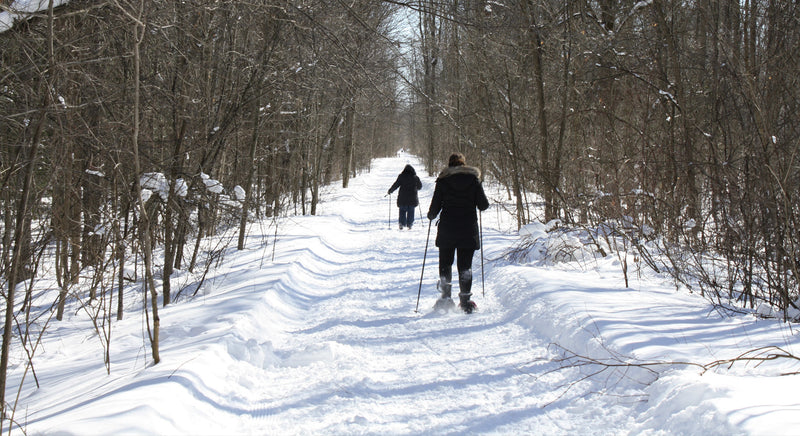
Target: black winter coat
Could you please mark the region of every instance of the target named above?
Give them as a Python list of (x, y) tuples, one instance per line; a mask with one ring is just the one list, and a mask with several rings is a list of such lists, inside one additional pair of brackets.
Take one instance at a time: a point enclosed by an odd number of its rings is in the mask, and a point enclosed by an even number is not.
[(418, 192), (422, 187), (421, 181), (417, 175), (414, 169), (411, 165), (406, 165), (402, 172), (398, 176), (396, 180), (388, 191), (388, 195), (392, 193), (399, 187), (399, 191), (397, 199), (397, 206), (409, 206), (416, 207), (419, 203)]
[(427, 216), (431, 221), (441, 212), (437, 233), (436, 242), (436, 247), (450, 247), (472, 249), (480, 249), (480, 238), (476, 208), (482, 211), (487, 209), (489, 204), (480, 181), (480, 172), (477, 168), (465, 166), (455, 166), (446, 168), (437, 178), (434, 193)]

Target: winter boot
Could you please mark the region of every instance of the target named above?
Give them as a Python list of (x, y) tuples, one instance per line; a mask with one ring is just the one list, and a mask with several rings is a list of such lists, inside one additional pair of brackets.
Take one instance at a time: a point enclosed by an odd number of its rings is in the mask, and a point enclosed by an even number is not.
[(437, 300), (434, 306), (434, 310), (446, 312), (451, 310), (455, 307), (455, 303), (453, 301), (451, 297), (451, 293), (452, 285), (449, 277), (443, 275), (437, 283), (437, 287), (441, 293), (441, 297)]
[(452, 286), (450, 277), (442, 275), (437, 283), (437, 287), (441, 294), (441, 299), (451, 299), (451, 292)]
[(472, 301), (470, 299), (471, 295), (472, 277), (472, 272), (470, 268), (459, 272), (459, 290), (460, 288), (459, 296), (460, 302), (459, 307), (467, 314), (471, 313), (477, 309), (477, 305)]
[(472, 279), (472, 269), (467, 269), (465, 270), (459, 271), (459, 290), (461, 295), (471, 295)]

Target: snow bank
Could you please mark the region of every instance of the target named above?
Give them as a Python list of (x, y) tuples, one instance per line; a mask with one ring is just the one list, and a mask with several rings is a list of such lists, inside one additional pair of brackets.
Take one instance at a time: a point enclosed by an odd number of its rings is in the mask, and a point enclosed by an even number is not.
[[(518, 310), (521, 322), (550, 340), (557, 359), (561, 357), (564, 370), (577, 369), (586, 376), (594, 391), (622, 397), (636, 391), (643, 392), (640, 414), (629, 429), (636, 434), (786, 434), (787, 429), (800, 425), (800, 406), (790, 393), (800, 389), (799, 376), (779, 377), (784, 373), (796, 373), (800, 368), (796, 361), (785, 359), (713, 365), (718, 361), (736, 358), (761, 347), (781, 347), (796, 356), (800, 353), (797, 336), (792, 325), (772, 320), (761, 320), (753, 315), (738, 315), (719, 311), (701, 296), (682, 289), (676, 290), (672, 282), (631, 260), (632, 288), (625, 288), (618, 258), (600, 258), (587, 270), (582, 262), (556, 263), (545, 261), (547, 241), (560, 238), (547, 233), (544, 225), (533, 225), (520, 232), (523, 239), (537, 239), (539, 243), (530, 245), (529, 256), (516, 256), (529, 263), (500, 265), (493, 270), (490, 281), (500, 284), (495, 291), (502, 307), (526, 307)], [(548, 265), (547, 270), (530, 265)]]

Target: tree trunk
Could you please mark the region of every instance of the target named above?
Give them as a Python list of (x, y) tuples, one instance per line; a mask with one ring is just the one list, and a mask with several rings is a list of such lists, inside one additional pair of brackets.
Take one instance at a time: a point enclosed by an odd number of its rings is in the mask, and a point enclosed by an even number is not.
[(426, 169), (429, 174), (434, 174), (436, 158), (435, 127), (435, 109), (436, 89), (438, 54), (437, 28), (434, 1), (426, 0), (425, 5), (420, 12), (420, 31), (422, 48), (423, 76), (423, 95), (425, 118), (424, 135), (426, 158)]
[(543, 60), (542, 51), (543, 42), (537, 29), (537, 21), (532, 0), (528, 0), (523, 3), (528, 23), (529, 41), (533, 44), (530, 48), (533, 76), (533, 85), (535, 90), (533, 110), (537, 116), (536, 122), (538, 127), (540, 178), (542, 182), (541, 187), (545, 205), (545, 222), (549, 221), (558, 217), (558, 208), (556, 202), (559, 181), (553, 178), (553, 154), (550, 149), (547, 120), (547, 112), (544, 88), (545, 79), (542, 64)]
[(342, 167), (342, 184), (343, 188), (347, 188), (349, 184), (350, 175), (352, 164), (354, 146), (353, 141), (354, 120), (355, 104), (354, 98), (352, 98), (346, 107), (344, 123), (345, 136), (344, 141), (344, 153)]
[(256, 100), (256, 107), (253, 112), (252, 127), (253, 131), (251, 141), (249, 152), (249, 168), (244, 187), (245, 191), (245, 197), (242, 204), (242, 208), (240, 220), (238, 241), (237, 246), (237, 250), (243, 250), (245, 240), (249, 208), (253, 197), (252, 193), (253, 189), (255, 171), (257, 167), (256, 158), (256, 154), (259, 137), (260, 122), (259, 117), (258, 100)]
[(159, 346), (160, 324), (158, 313), (158, 293), (154, 281), (152, 257), (153, 253), (149, 215), (142, 198), (142, 190), (140, 179), (142, 172), (140, 167), (139, 156), (140, 114), (141, 109), (140, 98), (141, 90), (140, 79), (141, 59), (140, 50), (146, 31), (146, 26), (142, 20), (144, 15), (145, 0), (141, 0), (139, 6), (133, 27), (134, 36), (133, 51), (134, 78), (133, 127), (132, 141), (134, 168), (135, 177), (134, 181), (136, 200), (138, 206), (141, 244), (145, 266), (145, 273), (146, 287), (150, 294), (152, 315), (152, 331), (148, 323), (148, 329), (150, 333), (151, 351), (154, 364), (158, 364), (160, 360)]

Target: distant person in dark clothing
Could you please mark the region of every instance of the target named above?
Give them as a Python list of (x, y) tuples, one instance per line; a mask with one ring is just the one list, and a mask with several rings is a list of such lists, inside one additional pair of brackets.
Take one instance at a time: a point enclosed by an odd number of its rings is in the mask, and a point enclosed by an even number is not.
[(413, 225), (415, 216), (415, 208), (419, 205), (418, 192), (422, 187), (421, 181), (411, 165), (406, 165), (402, 172), (398, 176), (395, 182), (388, 190), (389, 195), (399, 188), (399, 192), (397, 198), (397, 205), (399, 209), (399, 227), (401, 230), (405, 227), (411, 229)]
[(440, 173), (437, 179), (433, 196), (427, 216), (428, 220), (434, 220), (441, 212), (435, 244), (439, 249), (439, 277), (438, 287), (441, 292), (441, 297), (434, 308), (447, 310), (455, 306), (451, 298), (452, 265), (457, 253), (457, 268), (459, 275), (459, 306), (465, 313), (470, 313), (476, 309), (475, 303), (470, 301), (472, 281), (472, 260), (475, 250), (480, 249), (480, 238), (476, 208), (482, 211), (487, 209), (489, 205), (480, 180), (480, 172), (477, 168), (466, 166), (465, 159), (462, 153), (454, 153), (449, 158), (448, 167)]

